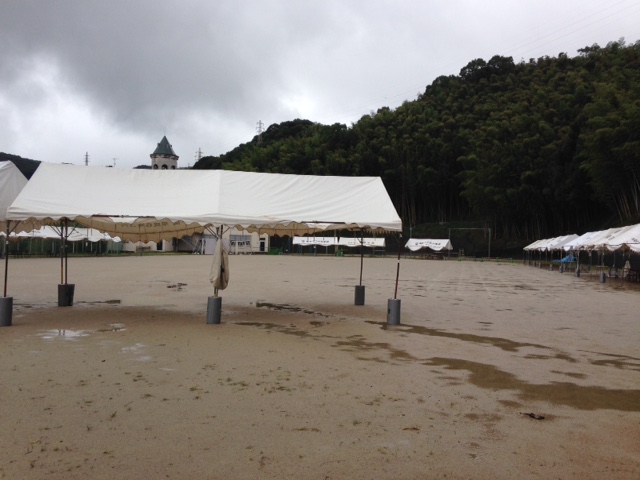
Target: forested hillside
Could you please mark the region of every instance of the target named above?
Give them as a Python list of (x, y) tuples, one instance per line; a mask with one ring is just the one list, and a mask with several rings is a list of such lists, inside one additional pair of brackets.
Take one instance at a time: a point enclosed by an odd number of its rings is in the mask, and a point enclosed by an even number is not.
[(522, 241), (640, 221), (640, 42), (627, 46), (622, 39), (602, 47), (595, 45), (580, 50), (574, 58), (565, 54), (516, 62), (510, 57), (495, 56), (488, 60), (474, 59), (456, 75), (439, 77), (413, 101), (407, 101), (397, 109), (381, 108), (351, 125), (322, 125), (302, 119), (270, 126), (262, 135), (219, 157), (203, 157), (193, 168), (217, 168), (237, 170), (304, 174), (381, 176), (406, 226), (467, 221), (491, 228), (495, 239)]

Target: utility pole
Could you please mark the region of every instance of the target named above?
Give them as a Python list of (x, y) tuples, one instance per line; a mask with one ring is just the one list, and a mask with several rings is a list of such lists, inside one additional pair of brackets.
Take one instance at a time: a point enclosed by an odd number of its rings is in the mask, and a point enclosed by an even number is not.
[(89, 162), (89, 156), (87, 151), (85, 154), (85, 166), (88, 166)]
[(257, 123), (256, 132), (257, 130), (258, 136), (258, 144), (261, 144), (262, 142), (262, 134), (264, 130), (263, 129), (264, 125), (262, 121), (260, 119)]
[(202, 157), (202, 152), (200, 147), (196, 152), (195, 155), (196, 161), (200, 160)]
[(115, 169), (117, 158), (114, 157), (113, 160), (113, 166)]

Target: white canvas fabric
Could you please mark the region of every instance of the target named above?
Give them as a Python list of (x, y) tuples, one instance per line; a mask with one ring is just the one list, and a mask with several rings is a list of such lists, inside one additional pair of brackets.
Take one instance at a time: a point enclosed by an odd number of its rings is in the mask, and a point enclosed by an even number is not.
[(636, 224), (627, 227), (616, 233), (606, 240), (605, 245), (608, 250), (613, 251), (620, 249), (628, 249), (634, 252), (640, 252), (640, 224)]
[(293, 237), (293, 245), (308, 246), (333, 246), (338, 245), (338, 238), (334, 236), (330, 237), (318, 236), (307, 236), (303, 237)]
[(580, 250), (584, 249), (584, 245), (592, 238), (599, 234), (599, 231), (593, 231), (591, 232), (587, 232), (572, 240), (563, 245), (562, 248), (565, 251), (573, 251)]
[(339, 245), (350, 248), (354, 248), (362, 246), (372, 248), (376, 247), (381, 248), (385, 248), (385, 238), (346, 238), (342, 237), (339, 241)]
[(216, 240), (216, 244), (212, 260), (212, 265), (210, 275), (210, 281), (215, 289), (224, 290), (228, 286), (230, 275), (228, 255), (228, 252), (224, 242), (218, 239)]
[(174, 171), (132, 170), (42, 163), (28, 183), (9, 208), (6, 217), (16, 220), (34, 220), (46, 224), (66, 218), (125, 240), (157, 241), (204, 231), (205, 227), (225, 225), (262, 233), (292, 235), (342, 229), (363, 229), (375, 231), (402, 231), (401, 221), (380, 178), (376, 177), (338, 177), (271, 174), (214, 170), (178, 170)]
[(453, 249), (452, 245), (449, 239), (409, 239), (404, 247), (412, 251), (417, 251), (421, 249), (426, 248), (436, 251), (449, 250)]
[(609, 240), (626, 229), (626, 227), (618, 227), (600, 231), (595, 235), (587, 240), (583, 245), (583, 250), (603, 250), (607, 248), (606, 246)]
[[(106, 241), (110, 240), (116, 242), (120, 242), (121, 241), (119, 237), (111, 237), (108, 233), (104, 233), (92, 228), (74, 227), (70, 227), (68, 230), (68, 235), (66, 240), (71, 242), (84, 241), (96, 242), (101, 241)], [(30, 231), (24, 231), (11, 235), (20, 238), (60, 239), (62, 234), (60, 226), (44, 225), (38, 229), (34, 229)]]
[[(7, 210), (12, 203), (28, 182), (27, 178), (19, 170), (11, 161), (2, 161), (0, 164), (0, 232), (7, 233), (7, 226), (6, 222), (7, 216)], [(17, 225), (14, 221), (14, 227)], [(15, 229), (11, 227), (12, 232)]]
[(546, 240), (537, 240), (528, 245), (523, 248), (523, 250), (527, 251), (536, 250), (536, 252), (538, 248), (536, 248)]
[(578, 238), (577, 233), (568, 235), (557, 237), (546, 246), (546, 249), (550, 251), (562, 250), (564, 245)]
[(293, 245), (309, 246), (313, 245), (322, 246), (341, 246), (351, 248), (359, 247), (363, 245), (366, 247), (385, 247), (385, 238), (345, 238), (343, 237), (339, 238), (335, 236), (331, 237), (307, 236), (309, 237), (293, 237)]

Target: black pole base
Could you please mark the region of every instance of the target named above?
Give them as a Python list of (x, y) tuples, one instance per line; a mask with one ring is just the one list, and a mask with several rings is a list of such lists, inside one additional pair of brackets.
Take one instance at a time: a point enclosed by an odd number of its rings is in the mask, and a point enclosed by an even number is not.
[(221, 311), (222, 297), (208, 297), (207, 310), (207, 315), (206, 324), (220, 324), (221, 320)]
[(600, 283), (605, 283), (606, 281), (606, 274), (605, 272), (601, 272), (599, 278)]
[(400, 319), (401, 299), (388, 299), (388, 303), (387, 324), (390, 325), (400, 325)]
[(12, 326), (12, 315), (13, 297), (0, 297), (0, 327), (8, 326)]
[(58, 306), (61, 307), (73, 306), (75, 284), (58, 284)]
[(354, 304), (357, 305), (364, 305), (365, 303), (365, 286), (363, 285), (356, 285), (355, 288), (355, 297)]

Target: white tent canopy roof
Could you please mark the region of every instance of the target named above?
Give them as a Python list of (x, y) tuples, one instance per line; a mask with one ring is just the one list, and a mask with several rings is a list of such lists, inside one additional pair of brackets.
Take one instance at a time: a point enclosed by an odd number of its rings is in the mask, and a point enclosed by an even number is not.
[(417, 251), (421, 249), (426, 248), (436, 251), (447, 250), (452, 250), (453, 248), (451, 243), (449, 239), (415, 239), (411, 238), (413, 239), (409, 239), (404, 247), (412, 251)]
[(7, 227), (6, 223), (7, 215), (7, 210), (11, 204), (29, 181), (11, 161), (2, 161), (0, 164), (0, 232), (7, 232)]
[(401, 221), (379, 177), (347, 177), (270, 174), (216, 170), (178, 170), (174, 171), (132, 170), (41, 163), (38, 169), (7, 211), (7, 218), (15, 220), (33, 220), (46, 224), (68, 219), (127, 240), (157, 241), (202, 232), (206, 226), (232, 226), (261, 233), (297, 235), (335, 229), (362, 229), (374, 231), (402, 231)]
[(574, 250), (578, 250), (582, 249), (584, 245), (587, 241), (600, 233), (599, 231), (594, 231), (592, 232), (587, 232), (574, 239), (569, 242), (565, 243), (562, 247), (564, 251)]
[(609, 239), (606, 246), (609, 250), (617, 250), (621, 248), (627, 248), (634, 252), (640, 252), (640, 224), (636, 224), (631, 226), (616, 234)]

